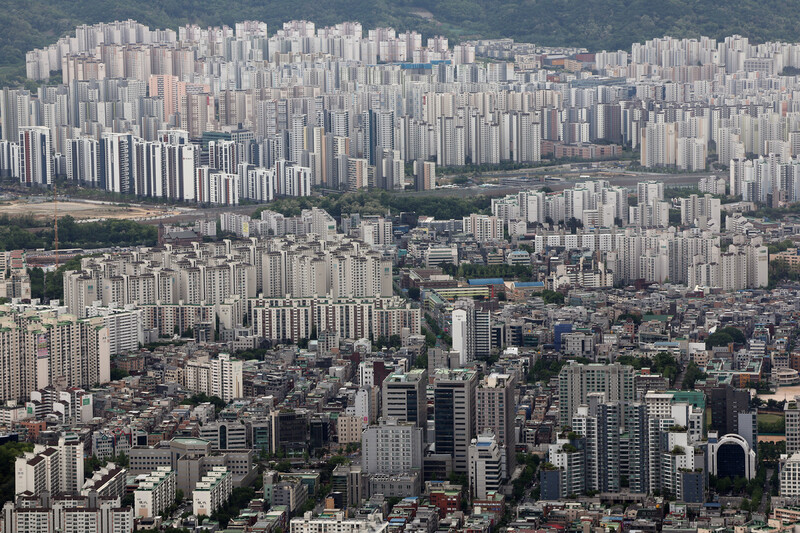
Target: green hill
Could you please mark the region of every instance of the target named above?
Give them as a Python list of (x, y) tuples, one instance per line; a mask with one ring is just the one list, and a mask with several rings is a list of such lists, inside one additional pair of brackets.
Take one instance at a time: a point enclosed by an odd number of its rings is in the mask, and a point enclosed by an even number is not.
[(285, 20), (302, 17), (323, 26), (346, 20), (359, 20), (368, 28), (378, 25), (391, 25), (399, 29), (417, 29), (426, 35), (443, 34), (454, 40), (481, 37), (507, 37), (549, 45), (580, 45), (591, 50), (629, 48), (631, 43), (665, 35), (692, 37), (703, 35), (720, 38), (737, 32), (759, 42), (771, 39), (797, 40), (800, 21), (800, 0), (780, 2), (757, 2), (753, 0), (603, 0), (292, 0), (61, 0), (5, 0), (0, 37), (0, 82), (21, 75), (25, 51), (48, 44), (69, 33), (79, 24), (133, 18), (152, 27), (176, 27), (188, 23), (207, 25), (231, 24), (237, 20), (254, 19), (267, 21), (272, 32)]

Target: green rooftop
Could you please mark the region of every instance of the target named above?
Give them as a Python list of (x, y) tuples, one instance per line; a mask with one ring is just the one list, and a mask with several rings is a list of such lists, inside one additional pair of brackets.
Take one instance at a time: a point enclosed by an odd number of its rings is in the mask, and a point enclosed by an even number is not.
[(700, 409), (705, 409), (705, 402), (706, 400), (704, 392), (695, 390), (691, 391), (675, 390), (669, 390), (665, 392), (673, 395), (673, 402), (688, 403)]

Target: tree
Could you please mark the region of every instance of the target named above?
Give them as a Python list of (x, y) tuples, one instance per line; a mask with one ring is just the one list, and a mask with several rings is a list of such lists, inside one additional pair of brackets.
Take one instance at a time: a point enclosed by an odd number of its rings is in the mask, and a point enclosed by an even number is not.
[(279, 472), (289, 472), (292, 470), (292, 466), (291, 462), (285, 459), (275, 464), (274, 469)]
[(334, 467), (344, 464), (349, 464), (350, 460), (346, 457), (341, 455), (334, 455), (327, 462), (329, 466)]
[(113, 462), (117, 464), (118, 466), (126, 468), (129, 466), (129, 456), (123, 452), (120, 452), (117, 456)]
[(541, 297), (545, 304), (549, 304), (554, 303), (560, 305), (564, 303), (564, 294), (550, 290), (545, 289), (540, 293), (540, 297)]
[(14, 489), (15, 459), (27, 452), (33, 451), (33, 444), (28, 443), (8, 442), (0, 446), (0, 498), (3, 502), (14, 500)]
[(642, 320), (642, 315), (638, 313), (624, 313), (618, 316), (617, 320), (621, 323), (627, 322), (629, 320), (633, 321), (635, 325), (641, 324)]
[(729, 335), (732, 339), (735, 344), (742, 344), (746, 343), (747, 339), (744, 333), (740, 329), (730, 326), (718, 330), (719, 333), (723, 333)]
[(751, 509), (751, 503), (747, 498), (743, 499), (741, 503), (740, 508), (742, 511), (749, 512)]
[(221, 411), (223, 409), (227, 406), (227, 402), (216, 396), (215, 395), (209, 396), (204, 393), (199, 393), (183, 400), (183, 403), (191, 405), (198, 405), (202, 403), (212, 403), (217, 411)]
[(112, 381), (120, 380), (131, 375), (125, 370), (117, 367), (113, 367), (110, 372), (110, 377)]
[(714, 347), (723, 347), (728, 345), (734, 342), (733, 338), (727, 333), (721, 332), (716, 332), (706, 337), (706, 349), (711, 349)]
[(706, 378), (707, 374), (702, 371), (696, 363), (692, 361), (688, 365), (684, 377), (683, 381), (681, 385), (683, 390), (692, 390), (697, 380)]
[(419, 288), (415, 287), (412, 287), (408, 289), (408, 297), (413, 300), (419, 300), (421, 292)]

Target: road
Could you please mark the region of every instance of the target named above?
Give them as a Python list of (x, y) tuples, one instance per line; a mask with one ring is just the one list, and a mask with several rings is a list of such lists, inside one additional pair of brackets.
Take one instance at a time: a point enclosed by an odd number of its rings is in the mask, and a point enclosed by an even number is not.
[(763, 489), (763, 493), (760, 505), (758, 511), (760, 513), (765, 513), (767, 506), (767, 501), (769, 498), (771, 488), (770, 485), (770, 481), (773, 474), (773, 469), (768, 468), (766, 472), (765, 481)]

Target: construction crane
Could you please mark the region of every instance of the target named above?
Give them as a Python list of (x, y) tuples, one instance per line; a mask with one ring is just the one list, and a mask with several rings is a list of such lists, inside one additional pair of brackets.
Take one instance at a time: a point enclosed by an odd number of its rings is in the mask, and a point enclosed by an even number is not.
[(57, 188), (57, 184), (54, 183), (54, 241), (55, 263), (55, 269), (57, 270), (59, 267), (59, 257), (58, 252), (59, 248), (58, 231), (58, 203)]

